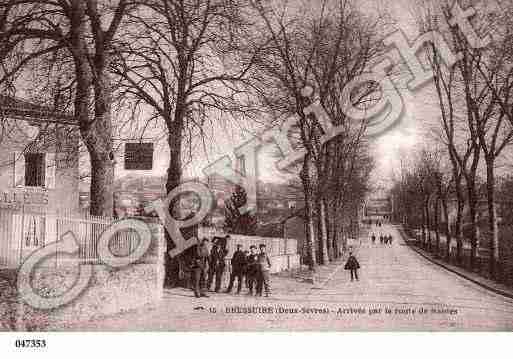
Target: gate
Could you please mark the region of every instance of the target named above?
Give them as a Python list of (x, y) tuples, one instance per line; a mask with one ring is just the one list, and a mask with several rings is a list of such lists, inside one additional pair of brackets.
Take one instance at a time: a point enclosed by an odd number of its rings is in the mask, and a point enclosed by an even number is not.
[[(78, 258), (81, 263), (99, 264), (100, 260), (97, 251), (97, 244), (103, 232), (112, 224), (113, 220), (106, 217), (62, 215), (23, 209), (19, 210), (0, 208), (0, 268), (18, 268), (28, 256), (37, 250), (60, 239), (62, 235), (69, 231), (74, 234), (79, 243), (79, 253)], [(109, 248), (112, 254), (121, 257), (129, 256), (139, 245), (139, 237), (135, 231), (127, 230), (115, 234), (109, 243)], [(73, 260), (73, 258), (58, 257), (57, 252), (54, 259), (55, 264)]]

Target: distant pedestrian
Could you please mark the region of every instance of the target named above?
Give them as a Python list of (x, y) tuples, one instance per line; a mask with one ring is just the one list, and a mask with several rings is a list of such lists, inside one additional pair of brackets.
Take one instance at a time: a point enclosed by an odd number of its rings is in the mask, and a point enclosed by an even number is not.
[(358, 270), (360, 266), (357, 260), (353, 254), (354, 253), (350, 252), (349, 257), (346, 263), (344, 268), (345, 270), (349, 270), (351, 275), (351, 281), (354, 281), (354, 279), (359, 280), (358, 275)]
[(392, 235), (390, 233), (389, 235), (389, 239), (388, 237), (389, 243), (389, 245), (392, 245), (393, 239)]
[(257, 296), (262, 296), (263, 289), (265, 289), (265, 294), (267, 298), (270, 294), (270, 276), (271, 262), (269, 257), (266, 252), (266, 245), (261, 243), (259, 247), (260, 251), (258, 255), (258, 277), (257, 292)]
[(380, 244), (384, 244), (384, 238), (382, 234), (380, 236)]
[(248, 295), (253, 295), (253, 289), (257, 290), (258, 272), (259, 274), (258, 265), (258, 259), (257, 248), (255, 245), (251, 245), (249, 254), (246, 259), (246, 278), (248, 290)]
[(208, 258), (209, 256), (207, 244), (209, 239), (203, 239), (201, 243), (196, 245), (195, 251), (193, 253), (192, 265), (191, 265), (193, 277), (193, 289), (195, 297), (208, 297), (205, 292), (205, 276), (208, 264)]
[(246, 264), (246, 257), (242, 249), (242, 245), (238, 244), (237, 249), (234, 253), (231, 260), (231, 271), (229, 285), (225, 293), (231, 293), (236, 278), (238, 280), (237, 289), (237, 294), (239, 294), (241, 290), (242, 286), (243, 278), (243, 274), (244, 268)]
[(375, 244), (376, 238), (375, 234), (373, 233), (371, 237), (372, 244)]

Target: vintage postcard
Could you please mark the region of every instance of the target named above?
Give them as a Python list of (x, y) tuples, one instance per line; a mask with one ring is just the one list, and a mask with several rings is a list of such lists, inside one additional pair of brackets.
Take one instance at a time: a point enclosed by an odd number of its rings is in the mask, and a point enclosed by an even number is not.
[[(65, 332), (386, 331), (513, 331), (513, 2), (504, 0), (37, 0), (0, 0), (0, 332)], [(46, 340), (23, 336), (15, 341), (18, 348), (45, 348)]]

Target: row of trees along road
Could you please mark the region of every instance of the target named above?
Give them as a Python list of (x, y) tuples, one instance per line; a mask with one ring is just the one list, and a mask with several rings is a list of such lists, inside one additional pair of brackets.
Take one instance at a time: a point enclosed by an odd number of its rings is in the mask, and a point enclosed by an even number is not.
[[(286, 1), (228, 0), (54, 0), (0, 0), (0, 87), (3, 92), (12, 92), (28, 87), (39, 101), (74, 114), (91, 166), (91, 215), (107, 216), (112, 214), (116, 131), (120, 128), (137, 129), (136, 137), (166, 138), (170, 154), (166, 187), (168, 193), (178, 185), (182, 177), (184, 156), (192, 154), (195, 147), (211, 140), (205, 131), (230, 119), (243, 128), (245, 122), (265, 118), (266, 127), (278, 128), (289, 116), (298, 116), (298, 125), (289, 136), (297, 139), (296, 150), (303, 149), (307, 152), (303, 162), (297, 164), (305, 197), (311, 270), (318, 263), (326, 263), (336, 255), (332, 244), (340, 233), (339, 220), (350, 208), (363, 200), (372, 166), (365, 137), (365, 123), (355, 124), (345, 116), (340, 99), (344, 86), (367, 69), (385, 49), (379, 39), (385, 25), (378, 11), (363, 14), (352, 0), (299, 1), (293, 4)], [(316, 116), (306, 116), (302, 110), (313, 100), (302, 96), (302, 88), (311, 86), (334, 125), (344, 127), (344, 133), (325, 144), (320, 142), (323, 131)], [(366, 106), (373, 101), (377, 92), (376, 84), (366, 84), (352, 95), (353, 106)]]
[[(464, 34), (459, 26), (451, 26), (453, 1), (418, 0), (416, 4), (417, 23), (420, 35), (432, 31), (442, 35), (452, 51), (461, 54), (461, 59), (453, 66), (446, 66), (440, 43), (434, 40), (424, 51), (424, 62), (434, 73), (434, 96), (439, 112), (429, 124), (429, 131), (434, 135), (437, 143), (436, 150), (424, 150), (403, 167), (395, 188), (396, 195), (404, 209), (405, 221), (412, 220), (416, 213), (422, 213), (423, 235), (425, 239), (427, 227), (435, 221), (437, 241), (440, 204), (443, 211), (445, 227), (444, 233), (450, 240), (453, 236), (457, 242), (457, 261), (462, 262), (464, 213), (464, 207), (468, 207), (468, 220), (471, 229), (467, 234), (471, 247), (469, 263), (471, 268), (475, 269), (478, 247), (478, 225), (479, 175), (484, 173), (487, 205), (488, 229), (491, 239), (489, 270), (491, 276), (495, 278), (499, 261), (499, 235), (496, 192), (498, 187), (496, 171), (500, 160), (506, 159), (507, 149), (513, 138), (512, 96), (513, 92), (513, 61), (511, 49), (513, 38), (512, 7), (503, 2), (501, 8), (494, 2), (482, 2), (464, 1), (459, 3), (463, 9), (473, 4), (478, 12), (472, 19), (472, 25), (484, 40), (489, 36), (490, 42), (485, 44), (474, 43)], [(456, 214), (453, 229), (448, 226), (448, 202), (451, 198), (456, 200)], [(437, 209), (434, 213), (435, 218), (430, 218), (429, 206), (432, 201)], [(445, 254), (449, 255), (449, 240)]]

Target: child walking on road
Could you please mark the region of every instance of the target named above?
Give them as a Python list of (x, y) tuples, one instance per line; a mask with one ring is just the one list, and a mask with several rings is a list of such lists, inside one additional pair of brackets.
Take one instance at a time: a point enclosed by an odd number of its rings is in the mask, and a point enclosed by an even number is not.
[(346, 263), (344, 268), (345, 270), (349, 270), (351, 275), (351, 281), (354, 281), (354, 279), (359, 280), (358, 275), (358, 270), (360, 266), (357, 260), (353, 254), (354, 253), (350, 252), (349, 257)]

